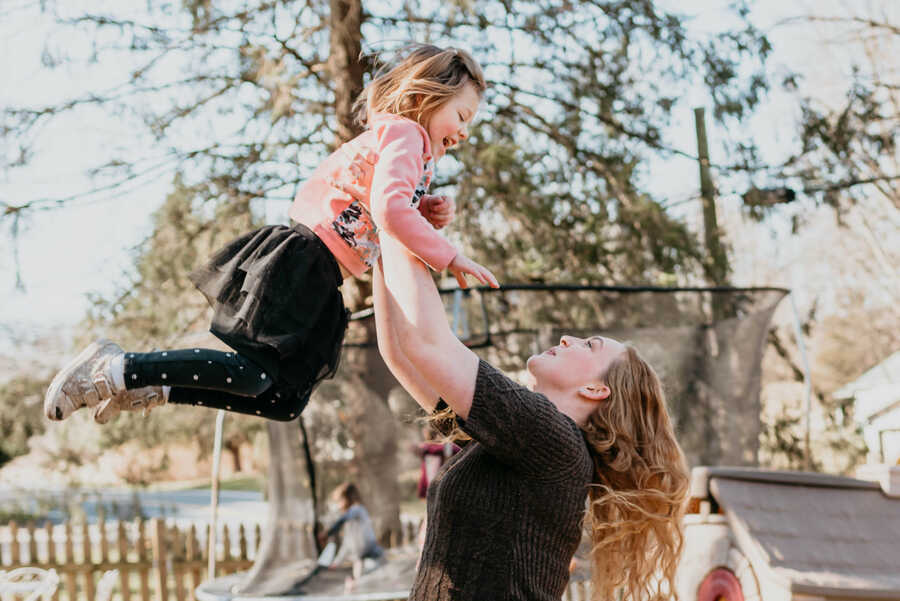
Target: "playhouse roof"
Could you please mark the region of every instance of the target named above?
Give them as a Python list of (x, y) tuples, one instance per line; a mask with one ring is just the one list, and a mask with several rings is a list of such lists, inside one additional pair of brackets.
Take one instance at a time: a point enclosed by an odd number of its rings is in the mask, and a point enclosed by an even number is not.
[(696, 468), (693, 473), (692, 498), (713, 498), (725, 515), (737, 542), (759, 578), (770, 578), (793, 593), (830, 597), (861, 599), (900, 599), (900, 499), (888, 497), (877, 483), (835, 476), (795, 472), (776, 472), (752, 468)]

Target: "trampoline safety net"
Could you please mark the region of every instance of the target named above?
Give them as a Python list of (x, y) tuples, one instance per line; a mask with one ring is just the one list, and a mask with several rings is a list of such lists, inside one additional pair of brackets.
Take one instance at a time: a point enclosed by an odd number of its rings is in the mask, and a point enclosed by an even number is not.
[[(522, 383), (527, 358), (556, 344), (564, 333), (582, 337), (599, 334), (631, 343), (654, 366), (662, 380), (678, 437), (691, 465), (755, 465), (760, 431), (760, 363), (771, 315), (788, 290), (771, 288), (647, 288), (521, 285), (494, 290), (442, 290), (448, 318), (459, 336), (474, 352)], [(254, 566), (243, 582), (231, 589), (243, 596), (277, 594), (288, 590), (299, 574), (298, 560), (312, 557), (311, 533), (298, 526), (308, 518), (309, 490), (304, 481), (305, 465), (295, 423), (269, 422), (270, 444), (269, 492), (269, 518)], [(375, 342), (372, 315), (351, 321), (336, 384), (350, 391), (363, 386), (366, 394), (386, 397), (398, 385), (383, 368)], [(310, 403), (321, 402), (321, 387)]]

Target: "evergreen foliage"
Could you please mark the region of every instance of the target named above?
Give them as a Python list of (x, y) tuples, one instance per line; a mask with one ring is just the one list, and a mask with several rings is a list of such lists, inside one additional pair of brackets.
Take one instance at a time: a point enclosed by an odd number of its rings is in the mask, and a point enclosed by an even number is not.
[(37, 378), (27, 375), (20, 375), (0, 384), (0, 466), (17, 456), (28, 453), (28, 438), (43, 433), (45, 421), (41, 410), (44, 391), (49, 383), (49, 379)]

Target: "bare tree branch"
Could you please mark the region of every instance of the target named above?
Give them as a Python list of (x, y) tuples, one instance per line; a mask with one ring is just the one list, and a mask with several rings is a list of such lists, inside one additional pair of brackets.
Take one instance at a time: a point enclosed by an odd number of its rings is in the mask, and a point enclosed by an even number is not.
[(837, 24), (856, 24), (868, 29), (883, 30), (888, 33), (894, 35), (900, 35), (900, 27), (894, 25), (886, 22), (873, 20), (869, 18), (853, 16), (843, 17), (835, 17), (811, 15), (805, 15), (803, 16), (790, 17), (778, 21), (774, 26), (789, 25), (799, 22), (815, 22)]

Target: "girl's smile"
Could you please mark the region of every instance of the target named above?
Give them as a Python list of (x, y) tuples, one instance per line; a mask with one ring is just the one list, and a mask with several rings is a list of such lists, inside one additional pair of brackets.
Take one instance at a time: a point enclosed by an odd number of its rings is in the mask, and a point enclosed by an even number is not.
[(426, 128), (431, 144), (432, 154), (436, 161), (442, 157), (448, 149), (453, 148), (468, 137), (469, 127), (476, 115), (480, 102), (480, 98), (475, 86), (470, 84), (465, 86), (459, 93), (452, 97), (438, 110), (432, 116)]

